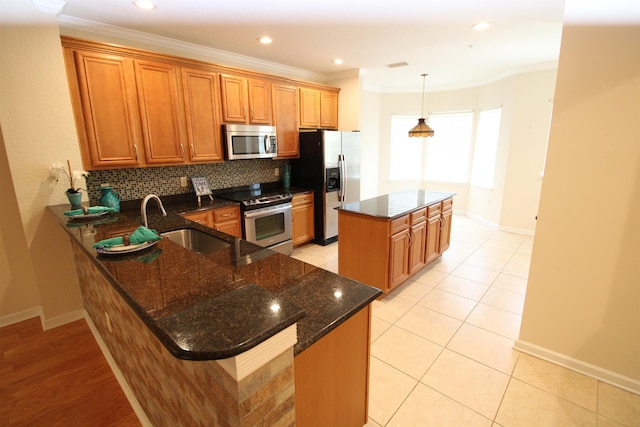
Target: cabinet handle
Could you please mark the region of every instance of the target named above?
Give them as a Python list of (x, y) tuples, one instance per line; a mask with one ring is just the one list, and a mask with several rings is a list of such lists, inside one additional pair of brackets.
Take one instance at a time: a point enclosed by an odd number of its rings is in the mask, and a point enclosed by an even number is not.
[(254, 116), (254, 109), (252, 106), (250, 109), (250, 120), (252, 120), (253, 122)]
[(243, 118), (247, 119), (246, 118), (247, 114), (247, 110), (246, 107), (243, 107)]
[(137, 144), (133, 144), (135, 154), (135, 158), (136, 162), (139, 160), (138, 155), (138, 151)]
[(231, 213), (226, 213), (221, 216), (223, 217), (228, 217), (232, 215)]
[(196, 152), (194, 144), (192, 142), (191, 146), (191, 150), (193, 158), (194, 157), (196, 156)]
[(184, 150), (184, 146), (181, 142), (180, 146), (181, 152), (181, 158), (184, 159), (184, 154), (185, 154)]

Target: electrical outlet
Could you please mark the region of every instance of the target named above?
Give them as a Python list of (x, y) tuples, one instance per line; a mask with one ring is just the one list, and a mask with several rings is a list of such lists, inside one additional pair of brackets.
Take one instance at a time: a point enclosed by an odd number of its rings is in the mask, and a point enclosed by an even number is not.
[(188, 186), (187, 177), (180, 177), (180, 185), (183, 189), (184, 188)]
[(274, 171), (276, 177), (280, 176), (280, 170), (279, 168), (275, 168)]

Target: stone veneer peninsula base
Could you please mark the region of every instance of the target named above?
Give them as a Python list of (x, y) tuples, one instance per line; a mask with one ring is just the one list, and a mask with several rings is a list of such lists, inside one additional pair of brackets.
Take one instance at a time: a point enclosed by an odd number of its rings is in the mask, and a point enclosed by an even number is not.
[(189, 426), (251, 426), (255, 425), (288, 426), (295, 424), (295, 394), (293, 346), (238, 382), (215, 360), (196, 361), (184, 360), (174, 357), (150, 331), (78, 245), (71, 239), (79, 277), (84, 305), (108, 348), (149, 419), (154, 425)]

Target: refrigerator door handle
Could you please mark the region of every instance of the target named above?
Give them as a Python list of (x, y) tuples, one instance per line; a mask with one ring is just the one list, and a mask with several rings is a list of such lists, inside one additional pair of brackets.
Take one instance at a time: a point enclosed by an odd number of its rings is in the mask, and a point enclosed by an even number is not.
[(341, 203), (345, 201), (346, 197), (347, 189), (347, 173), (346, 162), (344, 154), (340, 154), (338, 157), (338, 161), (340, 174), (340, 183), (339, 200)]

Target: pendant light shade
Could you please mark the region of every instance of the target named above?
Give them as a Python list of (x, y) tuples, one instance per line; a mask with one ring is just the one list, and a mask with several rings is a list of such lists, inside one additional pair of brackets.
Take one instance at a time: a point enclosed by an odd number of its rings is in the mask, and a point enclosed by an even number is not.
[(421, 117), (418, 121), (418, 124), (408, 131), (408, 137), (429, 137), (434, 136), (434, 130), (428, 126), (425, 122), (424, 105), (425, 83), (427, 74), (422, 74), (423, 80), (422, 102)]

